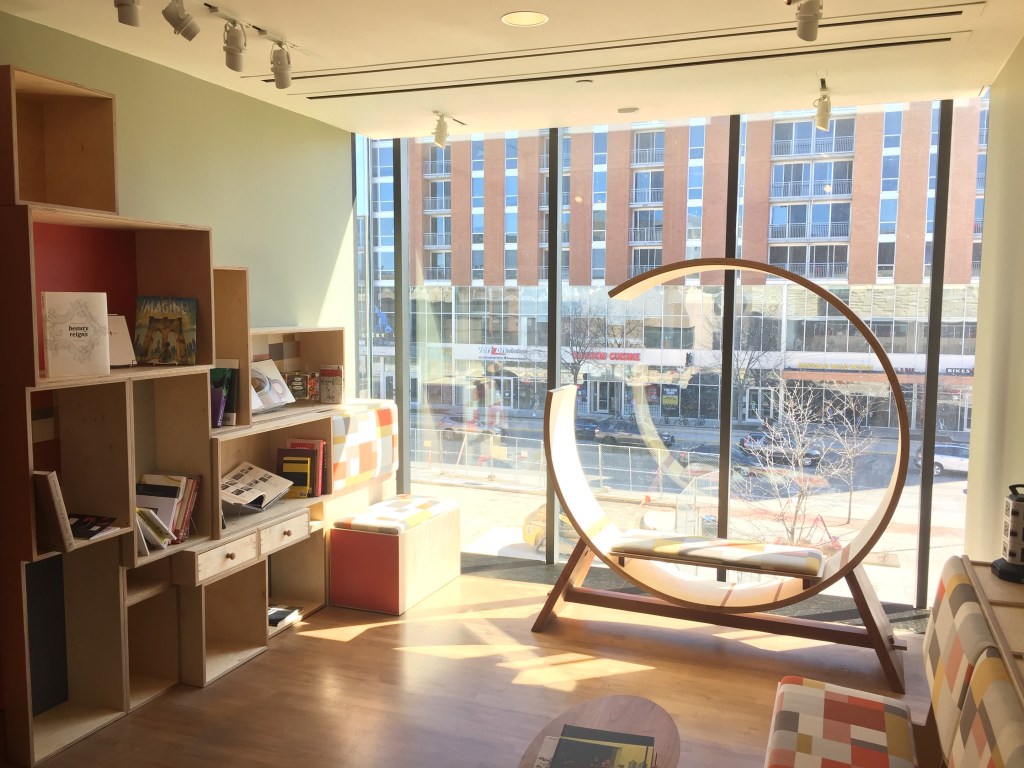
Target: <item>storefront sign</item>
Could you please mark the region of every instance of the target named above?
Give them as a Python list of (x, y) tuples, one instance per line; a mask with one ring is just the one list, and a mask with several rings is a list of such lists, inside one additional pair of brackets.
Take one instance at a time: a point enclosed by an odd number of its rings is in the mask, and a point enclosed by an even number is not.
[(948, 367), (944, 370), (946, 375), (964, 376), (974, 376), (974, 368), (964, 368)]

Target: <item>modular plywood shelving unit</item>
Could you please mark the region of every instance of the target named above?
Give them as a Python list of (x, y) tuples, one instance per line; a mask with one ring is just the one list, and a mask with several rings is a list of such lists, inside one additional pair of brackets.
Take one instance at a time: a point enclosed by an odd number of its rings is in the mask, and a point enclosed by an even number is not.
[[(242, 382), (248, 382), (250, 362), (272, 348), (289, 350), (291, 370), (312, 370), (345, 360), (342, 328), (280, 328), (249, 330), (247, 272), (241, 268), (213, 268), (210, 229), (123, 218), (117, 215), (113, 96), (9, 67), (0, 67), (0, 235), (4, 242), (5, 301), (0, 306), (8, 373), (1, 384), (0, 419), (8, 430), (1, 456), (10, 478), (0, 548), (0, 673), (7, 761), (30, 767), (179, 683), (204, 686), (268, 647), (270, 637), (284, 628), (267, 626), (268, 599), (313, 611), (326, 602), (325, 509), (338, 494), (279, 502), (257, 515), (222, 515), (217, 480), (242, 460), (274, 470), (277, 450), (291, 437), (317, 438), (332, 446), (332, 406), (304, 405), (254, 417), (243, 395), (236, 426), (210, 429), (210, 370), (219, 358), (237, 358)], [(195, 297), (197, 305), (196, 365), (114, 368), (107, 376), (48, 378), (41, 329), (42, 291), (105, 292), (110, 313), (123, 314), (134, 329), (136, 296)], [(149, 471), (196, 475), (202, 479), (189, 537), (185, 542), (139, 556), (135, 543), (135, 481)], [(32, 471), (55, 470), (69, 511), (114, 516), (121, 534), (80, 543), (69, 553), (51, 552), (37, 541)]]

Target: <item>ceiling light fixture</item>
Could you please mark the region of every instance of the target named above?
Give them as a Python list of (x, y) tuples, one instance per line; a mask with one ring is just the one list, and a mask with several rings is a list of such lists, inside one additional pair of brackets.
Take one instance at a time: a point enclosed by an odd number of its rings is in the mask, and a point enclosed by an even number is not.
[(225, 64), (230, 69), (237, 72), (242, 72), (244, 68), (244, 58), (247, 42), (244, 27), (235, 22), (230, 21), (225, 24), (224, 33), (224, 43), (223, 50), (225, 54)]
[(274, 75), (275, 84), (278, 89), (287, 89), (291, 84), (291, 64), (290, 55), (284, 44), (278, 41), (272, 51), (271, 62), (271, 68)]
[(811, 42), (816, 40), (818, 33), (819, 22), (822, 17), (823, 0), (785, 0), (787, 5), (797, 4), (796, 18), (797, 24), (796, 31), (800, 39)]
[(439, 112), (435, 112), (438, 118), (433, 134), (434, 141), (434, 145), (442, 149), (446, 148), (448, 136), (448, 127), (443, 113)]
[(162, 11), (163, 16), (173, 28), (176, 35), (180, 35), (187, 40), (191, 41), (199, 33), (200, 28), (190, 13), (184, 8), (183, 0), (172, 0)]
[(533, 27), (545, 24), (550, 18), (543, 13), (531, 11), (516, 11), (505, 14), (501, 17), (501, 21), (509, 26), (518, 27)]
[(815, 126), (818, 130), (825, 131), (829, 131), (831, 116), (831, 102), (829, 90), (827, 86), (825, 78), (820, 78), (820, 96), (812, 103), (816, 107)]
[(141, 8), (141, 0), (114, 0), (114, 4), (117, 9), (118, 15), (118, 21), (123, 24), (138, 27), (141, 25), (139, 12)]

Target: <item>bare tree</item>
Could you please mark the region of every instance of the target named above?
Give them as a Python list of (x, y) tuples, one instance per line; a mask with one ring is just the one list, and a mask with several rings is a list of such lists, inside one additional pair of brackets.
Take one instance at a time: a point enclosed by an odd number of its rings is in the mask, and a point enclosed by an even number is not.
[(561, 362), (574, 384), (578, 384), (582, 373), (588, 367), (604, 364), (603, 350), (612, 347), (634, 347), (642, 344), (642, 322), (636, 318), (609, 318), (609, 301), (592, 295), (586, 295), (563, 304)]

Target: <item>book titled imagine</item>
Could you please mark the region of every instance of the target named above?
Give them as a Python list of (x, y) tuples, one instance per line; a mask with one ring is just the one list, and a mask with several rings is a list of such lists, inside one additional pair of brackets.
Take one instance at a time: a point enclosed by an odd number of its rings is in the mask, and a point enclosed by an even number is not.
[(138, 364), (194, 365), (196, 360), (197, 302), (195, 298), (155, 296), (139, 296), (136, 301), (136, 320), (134, 342)]

